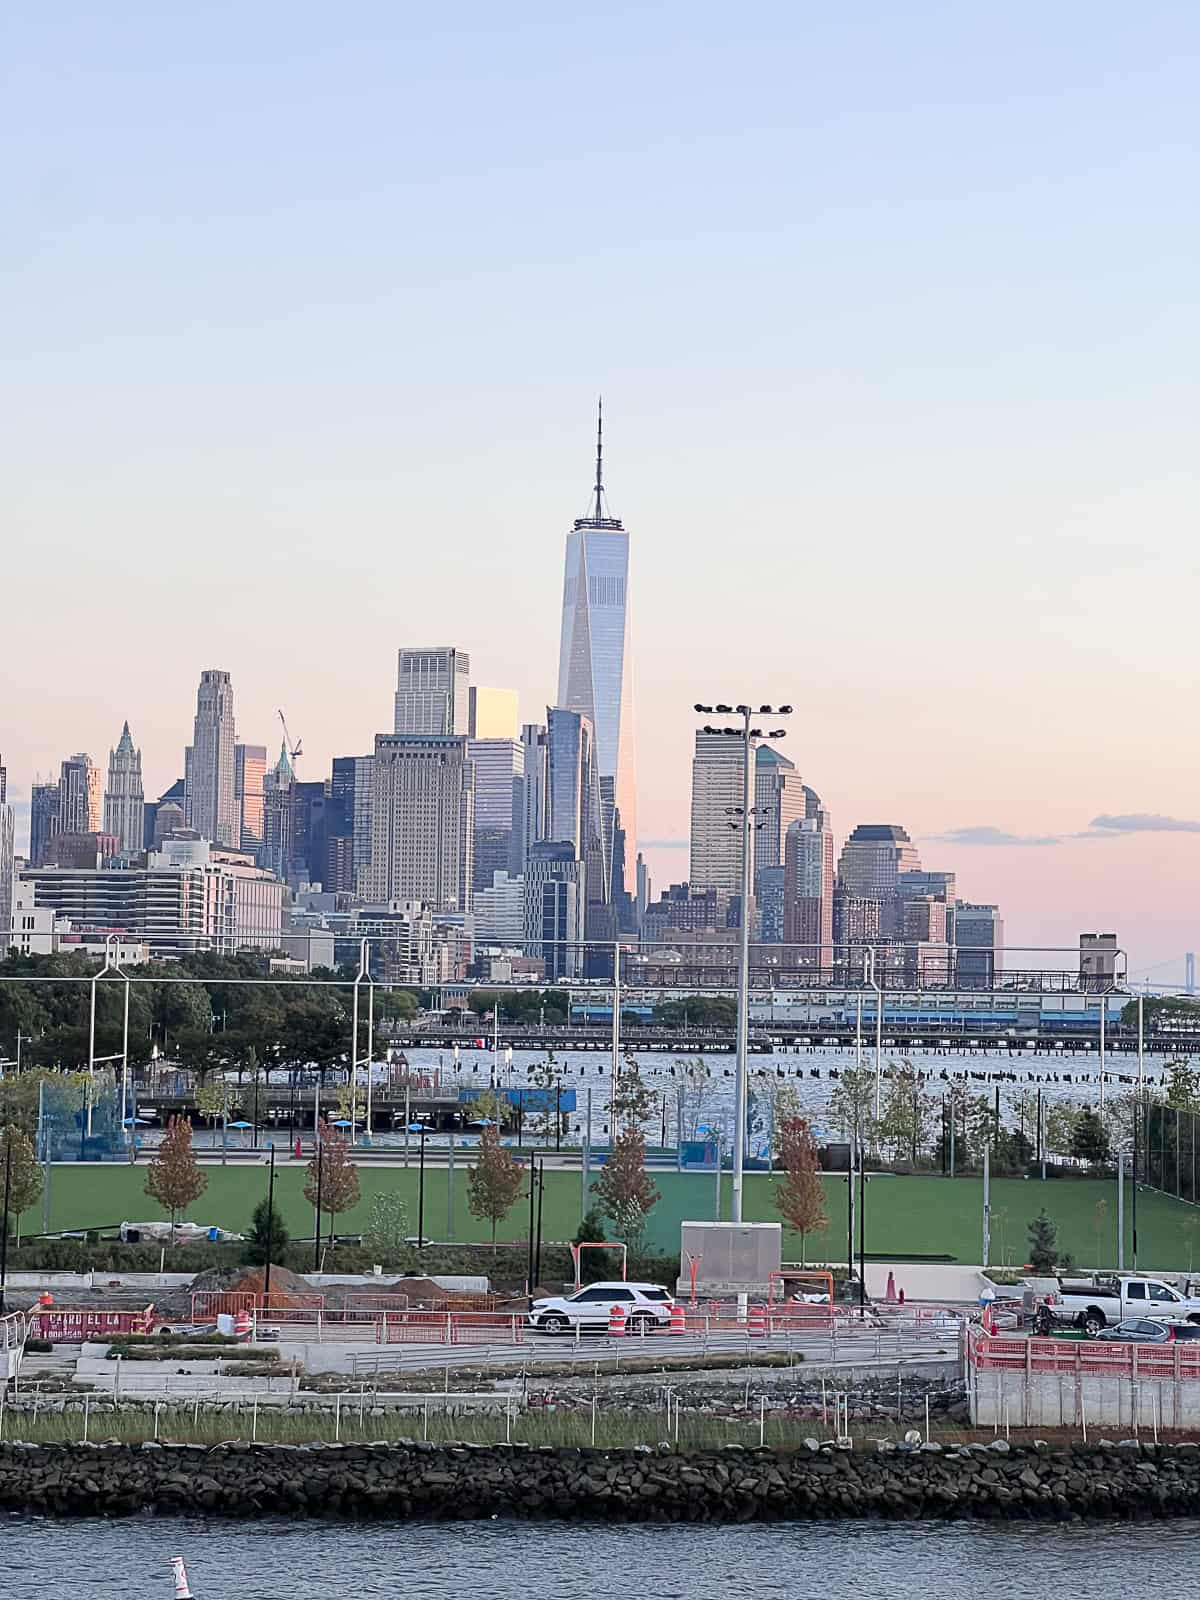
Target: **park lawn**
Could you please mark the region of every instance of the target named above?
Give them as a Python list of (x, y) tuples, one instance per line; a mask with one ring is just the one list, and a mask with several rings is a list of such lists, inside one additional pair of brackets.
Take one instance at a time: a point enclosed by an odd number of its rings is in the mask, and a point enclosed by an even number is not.
[[(981, 1260), (982, 1181), (978, 1179), (877, 1175), (867, 1182), (867, 1255), (889, 1258), (944, 1257), (970, 1265)], [(1027, 1226), (1043, 1206), (1057, 1226), (1060, 1246), (1081, 1266), (1116, 1263), (1116, 1188), (1112, 1181), (997, 1179), (992, 1181), (992, 1264), (1022, 1266), (1027, 1259)], [(52, 1170), (51, 1230), (110, 1228), (120, 1223), (162, 1219), (166, 1214), (144, 1194), (146, 1166), (60, 1164)], [(1142, 1190), (1138, 1196), (1139, 1263), (1163, 1269), (1191, 1270), (1200, 1211), (1166, 1196)], [(677, 1254), (680, 1222), (714, 1217), (715, 1175), (656, 1171), (653, 1176), (661, 1197), (648, 1221), (647, 1247)], [(267, 1193), (265, 1167), (204, 1165), (209, 1189), (189, 1210), (189, 1220), (245, 1232), (255, 1205)], [(360, 1168), (360, 1204), (336, 1219), (337, 1232), (354, 1233), (364, 1229), (374, 1194), (397, 1191), (408, 1201), (411, 1232), (417, 1231), (418, 1171), (413, 1167)], [(542, 1237), (553, 1242), (574, 1237), (581, 1215), (581, 1174), (546, 1172)], [(845, 1260), (847, 1247), (845, 1178), (825, 1177), (829, 1224), (806, 1241), (806, 1259)], [(313, 1213), (303, 1196), (305, 1168), (288, 1164), (276, 1168), (276, 1200), (292, 1235), (312, 1235)], [(426, 1171), (425, 1233), (439, 1240), (450, 1238), (446, 1174), (441, 1168)], [(455, 1172), (453, 1237), (460, 1242), (490, 1240), (490, 1227), (469, 1215), (465, 1165)], [(745, 1216), (748, 1221), (780, 1220), (773, 1202), (774, 1180), (765, 1174), (746, 1174)], [(511, 1241), (528, 1237), (528, 1201), (522, 1197), (499, 1227), (498, 1240)], [(1132, 1260), (1131, 1187), (1126, 1186), (1126, 1260)], [(800, 1239), (785, 1229), (784, 1259), (800, 1260)], [(728, 1220), (732, 1183), (727, 1172), (721, 1185), (722, 1217)], [(37, 1206), (22, 1218), (26, 1233), (41, 1224)], [(1097, 1203), (1107, 1204), (1097, 1233)]]

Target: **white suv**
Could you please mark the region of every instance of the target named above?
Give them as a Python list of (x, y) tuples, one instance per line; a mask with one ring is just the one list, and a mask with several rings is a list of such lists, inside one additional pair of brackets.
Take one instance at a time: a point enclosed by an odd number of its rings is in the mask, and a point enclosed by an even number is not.
[(629, 1282), (600, 1282), (586, 1286), (570, 1295), (542, 1298), (533, 1302), (528, 1315), (528, 1326), (547, 1334), (566, 1333), (575, 1329), (607, 1332), (613, 1307), (620, 1305), (626, 1314), (626, 1330), (636, 1335), (669, 1325), (673, 1296), (666, 1288), (656, 1284)]

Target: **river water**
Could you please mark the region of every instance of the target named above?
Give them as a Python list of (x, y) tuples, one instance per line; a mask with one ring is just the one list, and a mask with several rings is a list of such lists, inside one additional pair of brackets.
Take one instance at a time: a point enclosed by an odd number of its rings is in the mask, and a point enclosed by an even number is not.
[(1147, 1571), (1165, 1574), (1183, 1596), (1200, 1522), (1071, 1525), (861, 1522), (735, 1526), (623, 1526), (496, 1522), (457, 1524), (332, 1525), (278, 1521), (239, 1523), (155, 1519), (54, 1523), (16, 1518), (0, 1523), (0, 1594), (7, 1600), (44, 1600), (46, 1593), (71, 1595), (72, 1600), (171, 1600), (170, 1557), (184, 1554), (195, 1600), (368, 1600), (417, 1593), (425, 1600), (527, 1600), (530, 1595), (572, 1600), (633, 1593), (661, 1600), (725, 1600), (734, 1593), (770, 1600), (812, 1596), (907, 1600), (916, 1593), (937, 1596), (1092, 1592), (1097, 1575), (1106, 1595), (1141, 1593)]

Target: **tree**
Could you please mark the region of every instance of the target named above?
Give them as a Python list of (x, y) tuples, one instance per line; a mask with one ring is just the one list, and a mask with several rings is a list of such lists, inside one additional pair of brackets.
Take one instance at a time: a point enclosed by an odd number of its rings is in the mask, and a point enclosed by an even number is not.
[[(591, 1250), (580, 1254), (579, 1263), (580, 1282), (587, 1282), (608, 1278), (615, 1269), (610, 1251)], [(574, 1237), (574, 1244), (599, 1243), (607, 1238), (605, 1218), (599, 1207), (593, 1203), (586, 1212)]]
[(1075, 1126), (1078, 1115), (1077, 1109), (1068, 1103), (1051, 1106), (1046, 1118), (1046, 1145), (1048, 1150), (1061, 1155), (1070, 1153), (1073, 1143)]
[(622, 1124), (627, 1128), (640, 1129), (641, 1124), (653, 1114), (657, 1098), (654, 1092), (647, 1087), (633, 1058), (627, 1055), (617, 1079), (615, 1093), (611, 1104), (611, 1111), (614, 1128)]
[(521, 1191), (523, 1180), (523, 1170), (510, 1151), (501, 1145), (498, 1128), (490, 1125), (482, 1130), (476, 1164), (470, 1170), (468, 1180), (468, 1208), (476, 1218), (490, 1222), (493, 1253), (496, 1248), (497, 1224), (508, 1214)]
[(1033, 1273), (1039, 1276), (1053, 1276), (1059, 1261), (1056, 1226), (1043, 1209), (1028, 1225), (1030, 1264)]
[(1195, 1111), (1200, 1108), (1200, 1095), (1197, 1090), (1200, 1079), (1187, 1058), (1173, 1059), (1165, 1064), (1163, 1077), (1166, 1104), (1177, 1110)]
[(149, 1166), (144, 1186), (146, 1194), (170, 1213), (172, 1246), (174, 1246), (177, 1222), (189, 1205), (204, 1193), (208, 1182), (207, 1175), (201, 1171), (192, 1147), (192, 1127), (186, 1118), (174, 1116), (169, 1119), (166, 1133)]
[(882, 1138), (892, 1143), (894, 1161), (906, 1160), (915, 1168), (921, 1151), (926, 1147), (932, 1126), (933, 1098), (921, 1093), (919, 1077), (908, 1062), (893, 1070), (878, 1130)]
[[(36, 1203), (42, 1192), (42, 1171), (37, 1161), (32, 1141), (22, 1129), (11, 1125), (0, 1131), (0, 1204), (3, 1203), (6, 1181), (8, 1188), (8, 1215), (15, 1223), (16, 1236), (19, 1244), (21, 1214)], [(11, 1163), (11, 1177), (6, 1176)]]
[(841, 1071), (837, 1086), (829, 1097), (829, 1117), (847, 1137), (851, 1138), (861, 1151), (872, 1147), (876, 1141), (877, 1127), (874, 1113), (875, 1101), (875, 1079), (873, 1071), (851, 1067)]
[(471, 1102), (472, 1121), (490, 1121), (502, 1129), (512, 1128), (516, 1121), (516, 1108), (506, 1096), (502, 1096), (492, 1089), (482, 1090)]
[[(319, 1119), (317, 1131), (317, 1148), (307, 1167), (304, 1197), (316, 1209), (320, 1198), (320, 1210), (329, 1216), (331, 1246), (333, 1242), (334, 1217), (357, 1206), (360, 1196), (359, 1172), (350, 1159), (348, 1142), (326, 1119)], [(320, 1211), (317, 1218), (317, 1232), (320, 1233)]]
[(783, 1124), (779, 1156), (780, 1177), (775, 1183), (774, 1203), (788, 1225), (801, 1236), (801, 1264), (805, 1264), (805, 1251), (807, 1235), (825, 1228), (828, 1220), (824, 1189), (820, 1174), (818, 1148), (809, 1125), (802, 1117), (791, 1117)]
[(277, 1262), (284, 1256), (290, 1239), (289, 1231), (277, 1207), (270, 1205), (265, 1197), (255, 1206), (244, 1252), (244, 1259), (251, 1264), (265, 1265), (268, 1261)]
[(544, 1060), (535, 1061), (529, 1069), (528, 1082), (531, 1089), (535, 1091), (537, 1100), (541, 1103), (541, 1108), (525, 1115), (522, 1120), (529, 1127), (532, 1137), (553, 1138), (556, 1124), (557, 1087), (561, 1081), (561, 1071), (552, 1052), (548, 1052)]
[(638, 1126), (628, 1126), (619, 1133), (612, 1144), (609, 1156), (594, 1187), (600, 1207), (610, 1219), (618, 1236), (635, 1253), (643, 1241), (647, 1216), (660, 1197), (659, 1192), (647, 1173), (645, 1165), (645, 1140)]
[(376, 1194), (372, 1200), (364, 1233), (364, 1244), (372, 1253), (372, 1257), (380, 1262), (395, 1260), (407, 1243), (409, 1232), (409, 1217), (407, 1205), (398, 1192), (393, 1190)]
[(711, 1090), (711, 1070), (701, 1056), (675, 1063), (674, 1072), (681, 1084), (683, 1108), (684, 1126), (680, 1131), (680, 1138), (695, 1140), (704, 1111), (705, 1103)]
[(1073, 1130), (1070, 1154), (1075, 1158), (1085, 1160), (1094, 1166), (1109, 1161), (1110, 1151), (1108, 1136), (1100, 1117), (1089, 1107), (1083, 1107), (1078, 1113)]

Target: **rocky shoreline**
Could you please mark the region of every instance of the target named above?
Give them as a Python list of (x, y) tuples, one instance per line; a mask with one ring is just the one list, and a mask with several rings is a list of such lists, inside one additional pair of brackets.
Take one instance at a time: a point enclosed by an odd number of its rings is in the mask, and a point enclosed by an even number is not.
[(732, 1447), (710, 1451), (679, 1451), (668, 1445), (622, 1450), (420, 1444), (284, 1446), (229, 1443), (213, 1447), (155, 1444), (0, 1445), (0, 1509), (55, 1517), (204, 1514), (243, 1519), (277, 1516), (353, 1520), (468, 1520), (494, 1517), (645, 1522), (727, 1522), (885, 1518), (1054, 1520), (1163, 1518), (1200, 1515), (1200, 1446), (1118, 1444), (942, 1447), (932, 1444), (854, 1450), (814, 1439), (792, 1453)]

